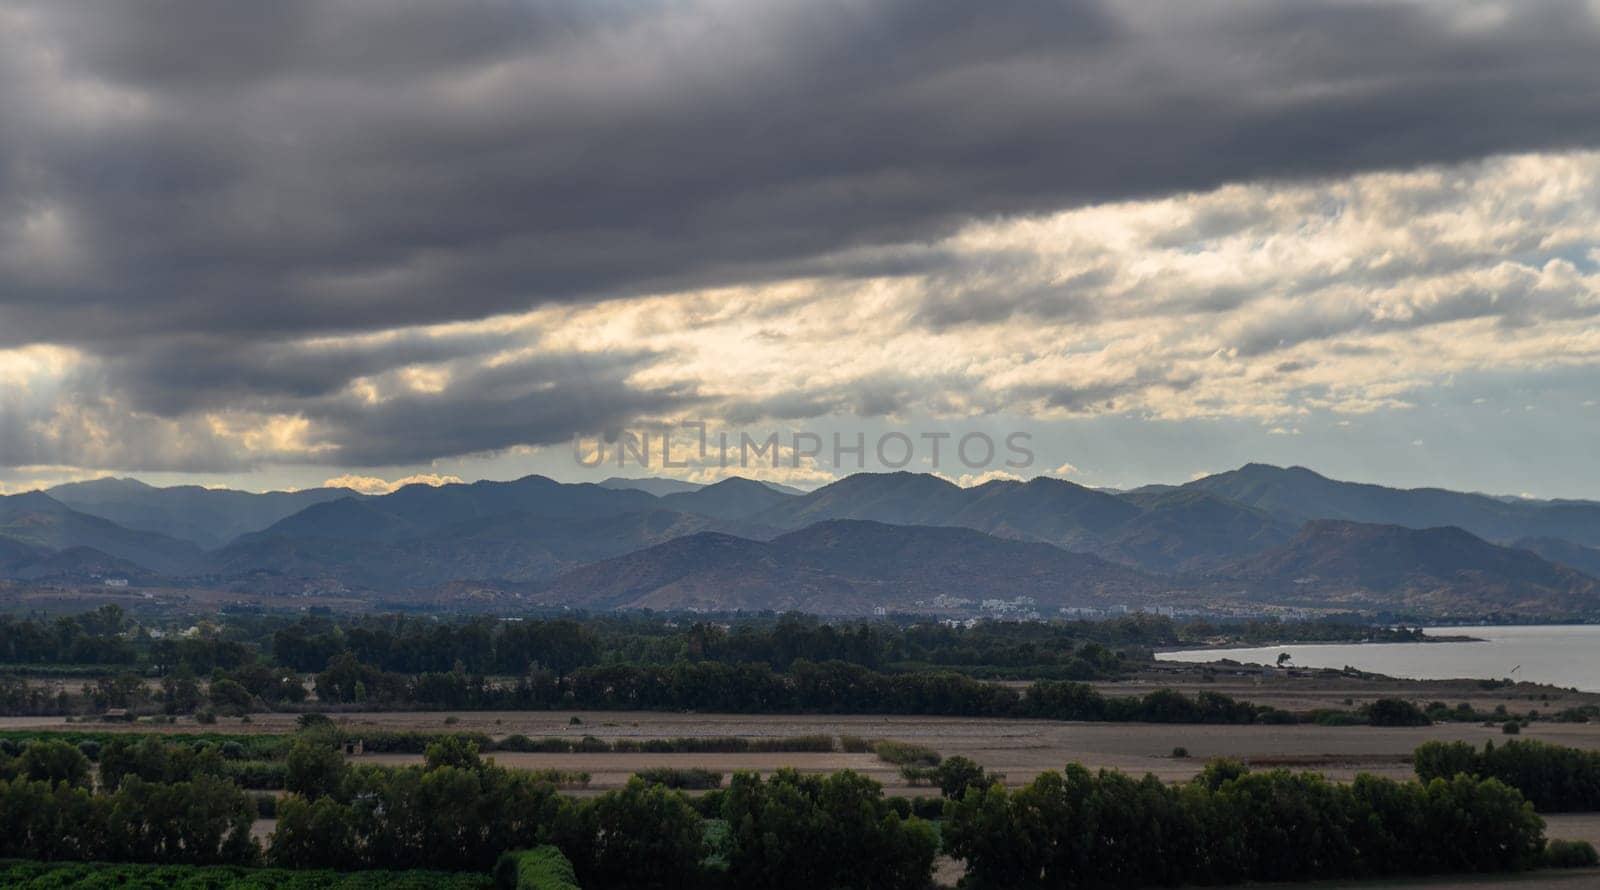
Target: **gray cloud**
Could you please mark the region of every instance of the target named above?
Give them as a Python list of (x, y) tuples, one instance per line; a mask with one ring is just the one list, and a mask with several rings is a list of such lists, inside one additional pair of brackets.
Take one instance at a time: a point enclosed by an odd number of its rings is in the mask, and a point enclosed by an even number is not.
[[(903, 0), (756, 3), (510, 2), (132, 0), (111, 4), (16, 0), (0, 11), (0, 347), (69, 344), (91, 358), (61, 402), (85, 417), (129, 411), (127, 441), (206, 465), (228, 460), (226, 443), (174, 449), (198, 413), (229, 410), (302, 415), (347, 464), (433, 458), (534, 442), (561, 425), (602, 426), (699, 400), (695, 383), (638, 385), (630, 376), (643, 357), (605, 354), (488, 366), (480, 359), (512, 345), (509, 336), (411, 337), (324, 349), (307, 338), (387, 330), (704, 285), (761, 282), (796, 276), (928, 275), (933, 285), (910, 319), (935, 331), (1020, 316), (1091, 324), (1113, 309), (1091, 299), (1107, 270), (1018, 289), (1006, 283), (1032, 260), (996, 252), (987, 268), (958, 268), (928, 244), (969, 221), (1251, 181), (1320, 176), (1600, 143), (1600, 24), (1585, 0), (1502, 3), (1224, 0), (1178, 4), (1081, 0), (1054, 3)], [(785, 417), (838, 408), (881, 414), (913, 401), (908, 388), (891, 385), (792, 396), (729, 409)], [(1384, 326), (1360, 310), (1262, 323), (1238, 334), (1241, 351), (1267, 351), (1327, 333)], [(405, 392), (365, 406), (349, 386), (417, 364), (438, 365), (450, 384), (439, 393)], [(1220, 211), (1170, 233), (1175, 242), (1238, 233), (1250, 219)], [(1121, 385), (1041, 392), (1048, 404), (1073, 410), (1117, 401)], [(1490, 294), (1465, 294), (1434, 309), (1434, 318), (1486, 315)], [(1249, 293), (1220, 287), (1208, 299), (1217, 313), (1237, 307)], [(0, 451), (34, 460), (50, 450), (14, 441)], [(41, 406), (10, 405), (9, 416), (37, 425)]]
[(1593, 143), (1600, 39), (1590, 7), (1576, 0), (1518, 3), (1504, 22), (1482, 30), (1462, 25), (1462, 4), (1198, 3), (1155, 19), (1144, 4), (919, 2), (738, 4), (488, 3), (456, 8), (369, 2), (240, 4), (168, 1), (97, 6), (49, 2), (16, 7), (24, 25), (4, 31), (5, 216), (54, 207), (92, 261), (79, 273), (39, 283), (23, 257), (8, 262), (8, 279), (27, 281), (0, 305), (0, 339), (84, 342), (171, 331), (304, 333), (478, 317), (554, 299), (579, 299), (689, 283), (748, 280), (843, 247), (924, 239), (963, 219), (1253, 179), (1399, 166), (1505, 150)]

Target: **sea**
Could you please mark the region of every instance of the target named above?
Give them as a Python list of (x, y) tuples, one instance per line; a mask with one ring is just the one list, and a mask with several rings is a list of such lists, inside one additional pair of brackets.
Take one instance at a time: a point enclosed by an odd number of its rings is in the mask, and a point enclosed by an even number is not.
[(1280, 653), (1289, 652), (1293, 666), (1337, 669), (1349, 666), (1394, 677), (1414, 679), (1509, 679), (1541, 683), (1590, 692), (1600, 692), (1600, 625), (1560, 625), (1552, 626), (1491, 626), (1427, 628), (1428, 634), (1436, 636), (1470, 636), (1479, 642), (1373, 643), (1343, 644), (1286, 644), (1268, 647), (1171, 651), (1156, 654), (1159, 660), (1198, 662), (1226, 659), (1253, 664), (1275, 664)]

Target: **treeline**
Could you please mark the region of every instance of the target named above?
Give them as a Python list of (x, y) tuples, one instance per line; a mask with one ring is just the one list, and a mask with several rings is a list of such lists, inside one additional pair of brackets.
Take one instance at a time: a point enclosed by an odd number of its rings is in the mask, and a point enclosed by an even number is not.
[(72, 617), (61, 617), (49, 622), (20, 619), (10, 615), (0, 615), (0, 663), (23, 665), (32, 664), (86, 665), (131, 665), (138, 661), (138, 652), (132, 643), (119, 636), (126, 626), (126, 619), (120, 607), (110, 606)]
[(703, 736), (637, 739), (631, 738), (602, 739), (594, 736), (533, 738), (515, 733), (496, 740), (479, 732), (436, 732), (339, 726), (324, 718), (307, 720), (303, 731), (295, 735), (195, 733), (136, 733), (54, 730), (0, 730), (0, 766), (38, 742), (60, 742), (76, 748), (92, 761), (100, 763), (101, 779), (115, 786), (115, 776), (129, 770), (155, 782), (160, 776), (193, 775), (191, 764), (221, 764), (209, 770), (213, 775), (228, 773), (228, 764), (282, 760), (299, 739), (311, 738), (330, 747), (359, 743), (366, 753), (421, 754), (432, 744), (450, 737), (476, 746), (483, 752), (556, 753), (829, 753), (837, 749), (834, 737), (824, 734), (775, 737)]
[(1541, 812), (1600, 811), (1600, 751), (1578, 749), (1531, 740), (1514, 740), (1497, 746), (1491, 741), (1480, 751), (1467, 742), (1428, 742), (1416, 749), (1413, 756), (1415, 773), (1425, 781), (1462, 775), (1495, 779), (1515, 788)]
[[(852, 772), (807, 777), (785, 769), (766, 779), (746, 772), (696, 799), (642, 779), (593, 798), (568, 799), (537, 774), (499, 768), (484, 760), (471, 742), (448, 736), (428, 746), (422, 766), (382, 768), (350, 765), (339, 751), (312, 735), (296, 738), (286, 758), (289, 794), (277, 806), (278, 825), (264, 851), (249, 836), (248, 799), (229, 782), (207, 777), (161, 784), (124, 772), (116, 789), (91, 793), (82, 754), (62, 743), (29, 745), (14, 778), (0, 779), (0, 856), (34, 859), (148, 861), (319, 869), (430, 869), (485, 873), (510, 851), (549, 847), (568, 862), (578, 885), (590, 890), (869, 887), (879, 890), (923, 890), (940, 850), (966, 863), (965, 888), (1131, 887), (1508, 871), (1561, 862), (1592, 862), (1592, 849), (1546, 848), (1542, 823), (1519, 793), (1496, 780), (1462, 775), (1421, 784), (1362, 776), (1349, 786), (1286, 771), (1250, 773), (1237, 763), (1214, 761), (1193, 781), (1177, 786), (1074, 766), (1042, 775), (1026, 788), (1008, 792), (974, 764), (951, 758), (940, 831), (911, 813), (921, 805), (886, 798), (880, 785)], [(514, 877), (529, 860), (519, 856), (499, 870)]]
[(1087, 684), (1069, 681), (1037, 681), (1024, 690), (950, 673), (881, 673), (843, 662), (822, 663), (796, 662), (788, 673), (780, 673), (763, 664), (678, 663), (666, 666), (621, 665), (579, 669), (566, 676), (540, 671), (503, 684), (491, 683), (487, 678), (461, 673), (406, 675), (382, 672), (343, 656), (315, 679), (319, 700), (386, 707), (509, 710), (693, 710), (728, 713), (767, 713), (890, 714), (1174, 723), (1209, 723), (1294, 722), (1294, 716), (1204, 691), (1193, 697), (1164, 689), (1141, 696), (1104, 696)]
[(478, 618), (451, 623), (396, 616), (344, 619), (309, 617), (272, 633), (269, 650), (279, 663), (305, 671), (319, 670), (341, 652), (382, 671), (416, 674), (461, 669), (469, 673), (515, 675), (541, 669), (561, 673), (603, 664), (662, 664), (682, 661), (736, 664), (760, 663), (782, 672), (798, 662), (840, 661), (874, 669), (887, 669), (895, 665), (1067, 670), (1089, 679), (1115, 672), (1120, 664), (1112, 649), (1176, 643), (1177, 633), (1169, 618), (1138, 615), (1102, 622), (1042, 623), (994, 622), (963, 629), (926, 622), (905, 627), (879, 622), (826, 622), (803, 615), (784, 615), (775, 620), (743, 619), (727, 625), (703, 621), (682, 626), (668, 619), (631, 616), (597, 616), (584, 619), (529, 620)]
[(1074, 764), (1063, 773), (1045, 773), (1024, 789), (973, 791), (947, 805), (942, 831), (947, 853), (966, 861), (968, 890), (1023, 890), (1027, 888), (1140, 887), (1514, 871), (1542, 864), (1544, 824), (1517, 792), (1498, 782), (1465, 776), (1418, 785), (1362, 775), (1349, 785), (1333, 784), (1317, 774), (1282, 772), (1249, 773), (1240, 764), (1214, 761), (1188, 785), (1168, 786), (1151, 775), (1140, 781), (1115, 772), (1092, 773)]
[(478, 617), (449, 620), (392, 615), (354, 616), (311, 615), (293, 619), (255, 614), (229, 614), (221, 625), (206, 621), (157, 633), (131, 619), (119, 606), (109, 605), (82, 615), (49, 620), (0, 617), (0, 664), (137, 670), (163, 674), (183, 667), (200, 676), (218, 669), (235, 670), (256, 660), (301, 673), (321, 670), (345, 652), (380, 671), (417, 674), (462, 670), (473, 674), (518, 675), (541, 669), (561, 673), (604, 664), (662, 664), (684, 661), (730, 664), (759, 663), (784, 672), (797, 661), (841, 661), (879, 670), (937, 667), (1037, 672), (1041, 676), (1093, 679), (1118, 670), (1117, 649), (1145, 649), (1178, 641), (1171, 619), (1140, 614), (1102, 622), (984, 623), (970, 629), (925, 622), (902, 626), (882, 621), (825, 621), (802, 615), (731, 618), (726, 624), (706, 620), (682, 624), (665, 616), (613, 615), (544, 619)]
[[(766, 781), (752, 774), (736, 774), (729, 788), (710, 797), (711, 811), (703, 814), (682, 794), (635, 779), (623, 789), (580, 801), (561, 797), (546, 784), (528, 782), (517, 772), (486, 765), (471, 746), (447, 741), (429, 749), (425, 766), (384, 770), (345, 767), (342, 759), (305, 750), (305, 758), (324, 757), (323, 770), (305, 769), (318, 778), (281, 803), (268, 859), (290, 867), (440, 867), (487, 870), (506, 851), (549, 845), (563, 852), (584, 888), (731, 888), (868, 886), (888, 890), (922, 890), (940, 844), (932, 827), (914, 817), (902, 818), (876, 783), (848, 771), (823, 778), (782, 771)], [(707, 817), (720, 820), (718, 834), (709, 833)]]

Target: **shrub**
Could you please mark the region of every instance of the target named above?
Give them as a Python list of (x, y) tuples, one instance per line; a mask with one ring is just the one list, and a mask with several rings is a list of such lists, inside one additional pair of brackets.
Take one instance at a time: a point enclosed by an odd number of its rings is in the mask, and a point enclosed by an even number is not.
[(1372, 702), (1367, 708), (1369, 723), (1374, 726), (1393, 727), (1427, 726), (1433, 723), (1427, 714), (1411, 702), (1399, 699), (1383, 698)]
[(1515, 720), (1507, 720), (1501, 727), (1502, 733), (1506, 735), (1518, 735), (1521, 731), (1521, 726), (1519, 722)]
[(661, 785), (671, 789), (703, 790), (721, 787), (723, 773), (700, 768), (655, 767), (640, 770), (635, 774), (648, 785)]
[(500, 890), (579, 890), (572, 863), (554, 846), (542, 846), (529, 851), (508, 853), (499, 860), (494, 871), (494, 886)]
[(1547, 844), (1544, 852), (1543, 863), (1546, 867), (1563, 869), (1570, 868), (1586, 868), (1600, 865), (1600, 856), (1592, 844), (1586, 841), (1551, 839)]
[(1189, 756), (1189, 752), (1187, 748), (1183, 746), (1177, 746), (1173, 748), (1171, 756), (1175, 759), (1187, 759)]
[(872, 752), (881, 760), (889, 764), (935, 767), (942, 761), (941, 755), (936, 751), (926, 746), (892, 740), (879, 740), (872, 745)]

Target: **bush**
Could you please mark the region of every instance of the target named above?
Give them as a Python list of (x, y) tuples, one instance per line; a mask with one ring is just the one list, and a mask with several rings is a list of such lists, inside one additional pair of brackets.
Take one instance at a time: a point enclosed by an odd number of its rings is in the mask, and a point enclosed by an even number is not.
[(529, 851), (508, 853), (499, 860), (494, 871), (494, 886), (500, 890), (579, 890), (572, 863), (554, 846), (542, 846)]
[(1427, 714), (1411, 702), (1399, 699), (1383, 698), (1372, 702), (1367, 708), (1368, 718), (1371, 726), (1392, 727), (1430, 726), (1432, 721)]
[(1364, 717), (1356, 712), (1320, 709), (1311, 711), (1309, 715), (1310, 722), (1320, 726), (1336, 727), (1370, 725), (1370, 717)]
[(722, 773), (700, 768), (687, 768), (657, 767), (638, 770), (635, 775), (647, 785), (660, 785), (671, 789), (704, 790), (720, 787), (723, 777)]
[(941, 754), (927, 746), (891, 740), (878, 740), (872, 746), (872, 752), (882, 761), (896, 765), (926, 766), (931, 767), (938, 766), (942, 760)]
[(1171, 756), (1175, 759), (1186, 759), (1190, 756), (1187, 748), (1183, 746), (1177, 746), (1173, 748)]
[(1507, 720), (1501, 727), (1502, 733), (1506, 735), (1518, 735), (1521, 731), (1521, 726), (1519, 722), (1515, 720)]
[(1552, 839), (1547, 844), (1544, 852), (1543, 863), (1546, 867), (1562, 869), (1573, 868), (1587, 868), (1600, 865), (1600, 856), (1592, 844), (1586, 841)]

